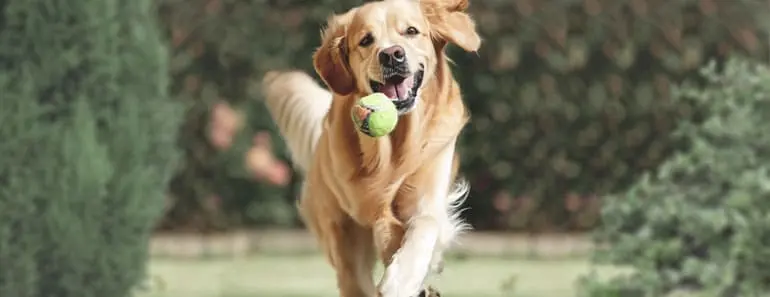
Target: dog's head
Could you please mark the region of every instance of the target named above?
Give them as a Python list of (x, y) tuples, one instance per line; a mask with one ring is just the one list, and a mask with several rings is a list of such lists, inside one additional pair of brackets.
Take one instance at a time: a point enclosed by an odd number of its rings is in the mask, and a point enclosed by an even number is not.
[(359, 94), (364, 95), (374, 92), (385, 93), (396, 105), (400, 114), (406, 114), (414, 108), (418, 100), (421, 89), (429, 80), (434, 79), (446, 44), (453, 43), (467, 51), (475, 51), (479, 48), (481, 41), (472, 19), (465, 11), (468, 5), (468, 0), (385, 0), (365, 4), (350, 10), (343, 14), (332, 16), (328, 21), (327, 28), (322, 34), (322, 44), (313, 56), (315, 70), (332, 91), (341, 95)]

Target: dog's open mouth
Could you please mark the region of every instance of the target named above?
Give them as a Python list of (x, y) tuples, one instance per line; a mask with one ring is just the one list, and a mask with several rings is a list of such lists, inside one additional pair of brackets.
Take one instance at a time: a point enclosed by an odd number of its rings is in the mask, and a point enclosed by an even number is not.
[(422, 84), (424, 73), (424, 68), (421, 64), (420, 70), (413, 73), (395, 72), (387, 73), (384, 77), (384, 83), (382, 83), (370, 80), (370, 84), (373, 92), (379, 92), (384, 94), (392, 100), (401, 114), (410, 111), (416, 102), (417, 94)]

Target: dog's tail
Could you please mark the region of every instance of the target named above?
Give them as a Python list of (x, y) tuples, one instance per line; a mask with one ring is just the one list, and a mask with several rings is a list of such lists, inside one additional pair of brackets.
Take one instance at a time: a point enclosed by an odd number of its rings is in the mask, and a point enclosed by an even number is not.
[(266, 74), (262, 81), (262, 92), (265, 103), (284, 140), (287, 145), (293, 161), (300, 171), (307, 172), (311, 164), (316, 145), (321, 135), (324, 118), (331, 105), (332, 94), (323, 88), (304, 72), (298, 71), (287, 71), (283, 72), (271, 71)]

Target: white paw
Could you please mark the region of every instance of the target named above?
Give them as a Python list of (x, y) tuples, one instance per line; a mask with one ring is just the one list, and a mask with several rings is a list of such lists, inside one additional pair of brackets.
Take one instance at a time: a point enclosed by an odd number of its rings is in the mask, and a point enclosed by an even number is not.
[(382, 297), (413, 297), (418, 295), (433, 266), (433, 259), (440, 259), (440, 257), (434, 257), (439, 233), (438, 223), (433, 217), (427, 216), (413, 218), (411, 225), (405, 237), (404, 242), (398, 252), (394, 255), (390, 264), (386, 268), (383, 276), (378, 286), (378, 291)]
[(378, 296), (385, 297), (413, 297), (418, 295), (422, 288), (423, 281), (425, 280), (425, 276), (413, 275), (408, 271), (408, 267), (401, 264), (396, 255), (390, 265), (386, 268), (382, 278), (377, 288)]
[(398, 274), (399, 264), (396, 258), (391, 263), (385, 270), (381, 280), (377, 287), (378, 297), (399, 297), (399, 285), (396, 276)]
[(431, 264), (431, 271), (435, 274), (440, 274), (443, 272), (444, 268), (444, 261), (441, 259), (437, 259), (439, 260), (434, 260)]
[(438, 275), (439, 275), (443, 272), (444, 266), (444, 259), (443, 257), (444, 253), (444, 249), (440, 247), (436, 247), (433, 252), (432, 257), (430, 263), (430, 269), (431, 273)]

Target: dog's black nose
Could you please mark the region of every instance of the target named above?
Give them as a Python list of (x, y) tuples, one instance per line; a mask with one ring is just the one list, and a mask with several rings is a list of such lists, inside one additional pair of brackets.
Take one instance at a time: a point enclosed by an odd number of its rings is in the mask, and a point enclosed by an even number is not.
[(396, 67), (402, 64), (406, 61), (405, 53), (403, 47), (396, 45), (382, 50), (379, 54), (379, 61), (382, 66), (391, 67)]

